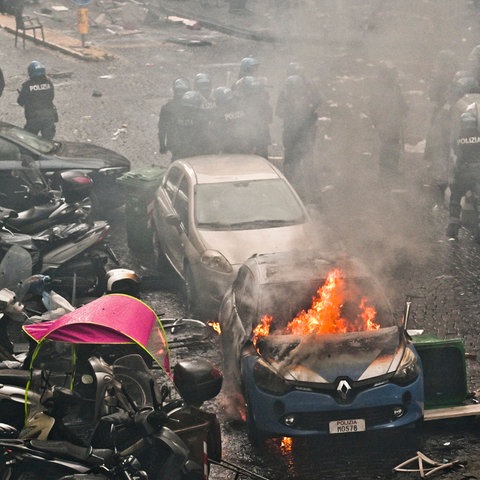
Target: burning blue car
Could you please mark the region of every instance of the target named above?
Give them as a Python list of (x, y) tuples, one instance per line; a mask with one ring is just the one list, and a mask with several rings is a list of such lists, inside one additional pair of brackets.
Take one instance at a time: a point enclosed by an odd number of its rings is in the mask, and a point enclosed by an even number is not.
[(424, 413), (424, 392), (421, 362), (402, 321), (397, 322), (381, 289), (359, 262), (315, 255), (277, 253), (253, 256), (242, 265), (234, 283), (224, 297), (219, 314), (227, 393), (243, 395), (246, 405), (245, 413), (250, 438), (254, 444), (268, 437), (288, 437), (347, 434), (421, 425)]

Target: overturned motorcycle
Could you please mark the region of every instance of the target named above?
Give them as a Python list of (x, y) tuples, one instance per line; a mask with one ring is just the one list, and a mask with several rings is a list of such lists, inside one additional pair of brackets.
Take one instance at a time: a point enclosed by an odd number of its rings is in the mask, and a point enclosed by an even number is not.
[[(70, 478), (143, 478), (138, 471), (145, 471), (149, 479), (208, 479), (209, 461), (221, 462), (221, 442), (219, 425), (215, 415), (199, 409), (203, 402), (216, 396), (221, 387), (222, 377), (219, 371), (207, 362), (200, 360), (178, 363), (170, 370), (167, 338), (160, 322), (154, 312), (138, 299), (123, 294), (115, 294), (100, 298), (54, 321), (25, 326), (25, 332), (38, 344), (32, 352), (28, 375), (19, 375), (12, 386), (12, 371), (0, 371), (0, 381), (8, 390), (9, 382), (12, 389), (11, 402), (17, 402), (29, 414), (20, 438), (0, 440), (0, 478), (59, 478), (64, 475)], [(141, 355), (129, 355), (116, 361), (113, 368), (100, 359), (90, 355), (97, 344), (134, 345), (150, 354), (159, 370), (147, 369)], [(67, 356), (63, 354), (61, 359), (42, 355), (46, 345), (52, 342), (69, 346), (73, 353), (67, 370)], [(8, 424), (14, 410), (1, 411), (4, 402), (0, 402), (0, 415)], [(17, 430), (3, 426), (1, 436), (15, 436)], [(22, 388), (26, 401), (23, 405), (20, 393)], [(34, 368), (41, 362), (42, 369)], [(115, 476), (113, 470), (123, 474)], [(88, 477), (88, 473), (101, 475)], [(173, 385), (167, 385), (173, 378)]]

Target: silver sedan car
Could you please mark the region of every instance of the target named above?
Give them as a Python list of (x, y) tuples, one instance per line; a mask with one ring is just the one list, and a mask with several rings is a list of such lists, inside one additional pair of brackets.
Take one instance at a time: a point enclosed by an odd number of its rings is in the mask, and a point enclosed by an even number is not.
[(295, 191), (280, 171), (267, 160), (258, 156), (233, 154), (229, 155), (206, 155), (177, 160), (171, 163), (155, 196), (152, 217), (153, 240), (155, 260), (159, 269), (172, 267), (183, 280), (188, 311), (205, 319), (215, 319), (219, 305), (225, 292), (234, 279), (241, 264), (252, 255), (287, 251), (316, 249), (320, 235), (311, 216)]

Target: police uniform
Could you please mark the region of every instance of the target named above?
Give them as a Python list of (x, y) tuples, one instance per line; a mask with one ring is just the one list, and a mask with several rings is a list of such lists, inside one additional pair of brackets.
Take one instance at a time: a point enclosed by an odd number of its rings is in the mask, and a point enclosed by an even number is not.
[(30, 132), (36, 134), (41, 133), (41, 136), (48, 139), (53, 139), (56, 131), (55, 124), (58, 120), (57, 112), (53, 103), (54, 97), (54, 87), (52, 82), (46, 75), (41, 76), (36, 76), (28, 80), (23, 83), (17, 101), (18, 104), (24, 107), (26, 122), (25, 129)]
[(449, 238), (456, 238), (461, 224), (461, 199), (468, 190), (475, 191), (476, 184), (480, 184), (480, 132), (474, 123), (468, 127), (461, 130), (453, 145), (453, 150), (456, 156), (453, 181), (450, 186), (451, 192), (449, 206), (449, 222), (446, 233)]
[(158, 135), (160, 147), (160, 153), (166, 153), (170, 151), (172, 155), (172, 161), (179, 158), (179, 145), (181, 142), (178, 124), (179, 119), (182, 114), (182, 106), (181, 97), (169, 100), (166, 104), (161, 107), (158, 125)]
[[(282, 142), (284, 149), (284, 160), (283, 165), (285, 174), (290, 181), (298, 186), (302, 183), (301, 164), (313, 150), (316, 136), (317, 109), (322, 105), (322, 99), (308, 82), (298, 75), (293, 75), (287, 78), (287, 83), (280, 93), (277, 102), (276, 115), (283, 120)], [(307, 171), (303, 174), (309, 177), (315, 172)], [(298, 83), (294, 86), (290, 85), (294, 80)]]
[(246, 131), (248, 127), (247, 121), (247, 115), (243, 106), (238, 97), (234, 97), (224, 104), (217, 104), (216, 113), (213, 124), (213, 129), (217, 142), (217, 146), (220, 153), (242, 153), (246, 154), (250, 153), (249, 145), (246, 136)]

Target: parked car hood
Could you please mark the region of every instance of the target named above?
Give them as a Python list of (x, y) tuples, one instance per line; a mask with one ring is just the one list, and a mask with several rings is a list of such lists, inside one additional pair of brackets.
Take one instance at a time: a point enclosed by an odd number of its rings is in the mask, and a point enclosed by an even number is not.
[(270, 335), (262, 338), (257, 344), (258, 350), (263, 359), (269, 363), (277, 372), (287, 380), (310, 383), (331, 383), (340, 377), (347, 377), (353, 381), (361, 381), (394, 372), (398, 366), (404, 349), (400, 327), (394, 326), (376, 330), (338, 334), (314, 334), (306, 336), (290, 335)]
[(313, 224), (309, 222), (304, 224), (272, 228), (245, 230), (236, 230), (226, 231), (198, 230), (206, 249), (214, 249), (220, 251), (232, 265), (242, 264), (245, 260), (254, 254), (281, 252), (300, 250), (301, 251), (323, 249), (319, 246), (320, 240), (319, 233), (314, 231)]
[(130, 166), (130, 161), (125, 157), (109, 149), (93, 144), (77, 142), (63, 142), (63, 140), (55, 153), (59, 157), (67, 159), (74, 159), (91, 161), (97, 159), (102, 162), (107, 166)]

